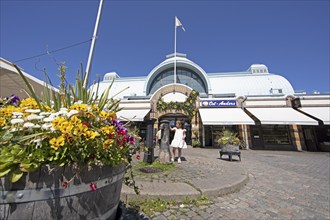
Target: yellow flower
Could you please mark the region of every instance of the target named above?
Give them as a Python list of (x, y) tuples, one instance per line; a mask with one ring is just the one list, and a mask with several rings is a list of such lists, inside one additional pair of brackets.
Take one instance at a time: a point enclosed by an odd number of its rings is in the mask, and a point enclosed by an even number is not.
[(90, 131), (89, 130), (84, 133), (84, 134), (86, 138), (86, 139), (90, 140), (88, 139), (93, 139), (91, 140), (95, 139), (96, 136), (99, 136), (99, 133), (98, 132)]
[(51, 148), (54, 148), (52, 149), (58, 150), (59, 147), (64, 146), (65, 142), (65, 138), (62, 136), (57, 137), (59, 138), (53, 138), (48, 142), (51, 144)]
[(93, 111), (98, 112), (99, 110), (98, 105), (96, 104), (95, 104), (91, 105), (92, 112)]
[(6, 122), (5, 118), (0, 117), (0, 127), (3, 127), (6, 123)]
[(106, 127), (102, 127), (101, 129), (104, 134), (109, 134), (107, 135), (111, 134), (114, 134), (115, 133), (115, 129), (114, 126), (104, 126)]
[(101, 111), (99, 115), (100, 117), (105, 119), (106, 117), (107, 119), (107, 115), (108, 113), (104, 111)]
[(59, 123), (59, 128), (61, 132), (66, 133), (70, 133), (73, 128), (73, 125), (71, 124), (67, 121), (63, 121), (60, 125)]
[(0, 109), (0, 116), (9, 117), (11, 117), (13, 112), (21, 112), (21, 109), (14, 106), (8, 106), (2, 109)]
[(106, 139), (108, 140), (104, 141), (103, 146), (104, 149), (109, 149), (112, 145), (114, 143), (114, 139)]
[(81, 124), (81, 120), (76, 116), (75, 115), (70, 118), (70, 123), (74, 126), (78, 126), (76, 125)]
[(21, 102), (20, 107), (23, 108), (33, 109), (37, 109), (39, 108), (37, 103), (35, 99), (31, 98), (25, 98), (27, 99), (23, 99)]
[(93, 118), (95, 118), (95, 116), (92, 112), (88, 111), (84, 113), (84, 116), (90, 119)]
[(114, 112), (109, 112), (107, 116), (110, 120), (116, 119), (116, 113)]
[(52, 122), (53, 127), (58, 130), (61, 128), (61, 123), (62, 125), (64, 121), (65, 123), (66, 119), (63, 117), (59, 117), (55, 118)]
[(79, 136), (85, 133), (88, 129), (88, 127), (82, 124), (77, 124), (79, 125), (75, 126), (73, 133), (75, 135)]
[(88, 107), (86, 104), (74, 104), (68, 109), (72, 110), (83, 111), (87, 111)]
[(70, 133), (66, 133), (65, 136), (66, 142), (68, 142), (70, 144), (74, 143), (74, 142), (77, 138), (71, 134)]

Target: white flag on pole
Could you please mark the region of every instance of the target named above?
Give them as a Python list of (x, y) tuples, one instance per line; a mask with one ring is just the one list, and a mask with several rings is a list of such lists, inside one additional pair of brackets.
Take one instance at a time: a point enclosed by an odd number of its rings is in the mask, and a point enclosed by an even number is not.
[(182, 31), (185, 31), (185, 29), (179, 19), (175, 16), (175, 23), (176, 27), (180, 27), (184, 30)]

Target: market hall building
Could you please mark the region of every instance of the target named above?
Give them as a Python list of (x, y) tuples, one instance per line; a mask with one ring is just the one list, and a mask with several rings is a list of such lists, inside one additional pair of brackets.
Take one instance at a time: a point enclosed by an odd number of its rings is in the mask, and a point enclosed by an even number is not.
[[(308, 94), (295, 92), (289, 81), (280, 75), (269, 73), (267, 66), (260, 64), (253, 64), (245, 71), (239, 72), (207, 73), (198, 65), (189, 59), (183, 54), (177, 54), (176, 57), (169, 55), (146, 76), (136, 77), (125, 77), (121, 78), (118, 74), (113, 72), (105, 74), (99, 88), (91, 87), (100, 94), (113, 83), (110, 91), (109, 98), (120, 99), (120, 107), (124, 108), (116, 115), (123, 121), (133, 121), (132, 126), (139, 127), (141, 137), (146, 137), (146, 130), (148, 125), (152, 124), (155, 132), (158, 128), (160, 121), (168, 120), (173, 127), (176, 120), (182, 120), (187, 131), (186, 143), (190, 144), (196, 139), (200, 140), (202, 146), (209, 147), (217, 147), (217, 134), (224, 129), (229, 129), (238, 133), (241, 138), (246, 142), (246, 146), (251, 149), (270, 149), (285, 150), (330, 151), (330, 94)], [(15, 94), (22, 84), (15, 80), (10, 84), (9, 79), (14, 79), (17, 74), (11, 62), (0, 58), (1, 82), (7, 81), (1, 85), (1, 96)], [(174, 81), (174, 65), (176, 65), (176, 81)], [(34, 78), (30, 77), (31, 81), (38, 83)], [(8, 91), (13, 87), (15, 91)], [(11, 84), (16, 82), (17, 86)]]
[[(270, 73), (264, 64), (253, 64), (245, 71), (238, 72), (206, 73), (199, 65), (188, 59), (186, 54), (177, 54), (168, 55), (165, 60), (152, 69), (148, 76), (134, 77), (120, 77), (116, 72), (106, 73), (98, 89), (98, 93), (102, 93), (114, 80), (109, 96), (120, 100), (120, 105), (123, 109), (117, 115), (122, 121), (130, 121), (141, 130), (141, 137), (145, 136), (147, 123), (153, 123), (155, 132), (161, 120), (168, 120), (173, 127), (178, 119), (184, 121), (184, 126), (187, 130), (187, 143), (191, 144), (193, 140), (199, 139), (203, 147), (217, 147), (217, 135), (224, 129), (229, 129), (238, 133), (249, 149), (267, 149), (288, 150), (329, 151), (330, 147), (330, 94), (314, 94), (308, 95), (302, 92), (296, 93), (288, 80), (279, 75)], [(174, 66), (176, 66), (176, 72), (174, 75)], [(118, 91), (123, 91), (117, 95)]]

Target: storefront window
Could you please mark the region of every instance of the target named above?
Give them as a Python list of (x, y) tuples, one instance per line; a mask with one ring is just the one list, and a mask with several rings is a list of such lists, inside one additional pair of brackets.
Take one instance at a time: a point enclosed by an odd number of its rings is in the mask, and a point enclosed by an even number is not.
[(291, 144), (290, 136), (288, 126), (286, 125), (262, 125), (262, 129), (263, 135), (264, 144), (268, 144), (285, 145)]
[(213, 125), (215, 126), (211, 125), (210, 126), (206, 126), (204, 127), (205, 137), (205, 146), (208, 146), (219, 147), (219, 145), (217, 141), (220, 137), (220, 133), (225, 130), (228, 130), (238, 134), (238, 126), (236, 125), (225, 125), (221, 126)]

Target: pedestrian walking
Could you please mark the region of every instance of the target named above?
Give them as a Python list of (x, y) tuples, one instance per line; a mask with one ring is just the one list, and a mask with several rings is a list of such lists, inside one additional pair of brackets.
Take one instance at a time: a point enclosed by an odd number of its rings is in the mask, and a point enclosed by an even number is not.
[(182, 149), (187, 147), (185, 140), (186, 134), (186, 129), (183, 129), (183, 122), (181, 121), (177, 121), (176, 123), (176, 127), (170, 128), (171, 131), (175, 131), (174, 137), (171, 143), (172, 151), (173, 152), (172, 156), (171, 161), (174, 162), (176, 151), (177, 148), (178, 150), (178, 163), (181, 163)]

